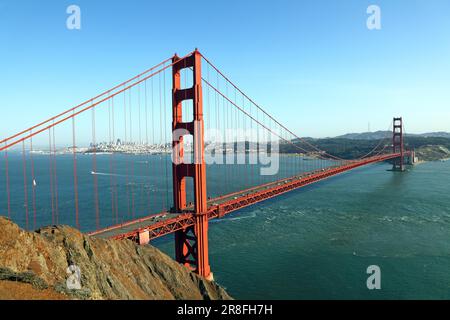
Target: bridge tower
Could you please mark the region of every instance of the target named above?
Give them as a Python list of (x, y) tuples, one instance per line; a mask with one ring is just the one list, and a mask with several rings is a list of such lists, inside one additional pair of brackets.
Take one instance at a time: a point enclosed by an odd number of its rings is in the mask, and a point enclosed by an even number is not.
[(394, 118), (393, 121), (393, 153), (400, 153), (401, 156), (399, 158), (395, 158), (393, 164), (393, 171), (404, 171), (404, 145), (403, 130), (402, 117), (398, 118)]
[[(207, 279), (212, 279), (208, 255), (208, 226), (206, 180), (206, 168), (204, 158), (204, 130), (201, 63), (201, 55), (199, 51), (195, 50), (192, 55), (180, 59), (176, 54), (173, 58), (172, 76), (173, 84), (172, 100), (173, 162), (172, 166), (174, 211), (179, 213), (187, 209), (186, 198), (186, 178), (193, 178), (194, 186), (194, 206), (193, 217), (195, 221), (194, 226), (175, 232), (175, 253), (177, 261), (193, 270), (201, 276)], [(184, 135), (193, 135), (193, 163), (185, 163), (183, 139)], [(191, 68), (193, 72), (193, 86), (189, 88), (181, 88), (181, 70)], [(191, 100), (193, 105), (193, 122), (184, 122), (182, 114), (183, 104), (185, 100)]]

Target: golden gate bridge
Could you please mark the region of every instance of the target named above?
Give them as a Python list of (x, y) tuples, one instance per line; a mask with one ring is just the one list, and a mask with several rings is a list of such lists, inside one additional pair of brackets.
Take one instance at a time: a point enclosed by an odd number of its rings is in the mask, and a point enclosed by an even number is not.
[[(393, 171), (404, 171), (405, 158), (412, 158), (413, 153), (404, 149), (404, 130), (402, 118), (393, 118), (392, 136), (381, 140), (370, 152), (357, 159), (343, 159), (320, 149), (307, 139), (300, 137), (287, 128), (246, 94), (197, 49), (183, 57), (173, 56), (130, 79), (74, 107), (0, 141), (0, 151), (4, 153), (1, 193), (5, 200), (5, 211), (10, 219), (22, 221), (26, 229), (64, 222), (72, 225), (92, 236), (103, 238), (130, 239), (142, 245), (162, 236), (174, 233), (176, 260), (206, 278), (212, 278), (208, 255), (208, 222), (243, 208), (357, 168), (384, 161), (393, 162)], [(275, 175), (262, 175), (258, 164), (250, 161), (262, 153), (268, 156), (279, 156), (279, 146), (292, 150), (289, 161), (281, 161)], [(240, 153), (245, 163), (245, 170), (239, 170), (240, 164), (220, 163), (225, 158), (235, 163)], [(216, 150), (212, 154), (220, 164), (207, 162), (205, 152), (209, 148)], [(140, 155), (142, 159), (138, 169), (135, 159), (127, 154)], [(16, 156), (14, 167), (10, 158), (13, 152)], [(90, 141), (85, 148), (80, 146), (84, 141)], [(220, 170), (222, 175), (213, 175)], [(232, 133), (244, 132), (239, 136)], [(19, 179), (22, 187), (17, 187)]]

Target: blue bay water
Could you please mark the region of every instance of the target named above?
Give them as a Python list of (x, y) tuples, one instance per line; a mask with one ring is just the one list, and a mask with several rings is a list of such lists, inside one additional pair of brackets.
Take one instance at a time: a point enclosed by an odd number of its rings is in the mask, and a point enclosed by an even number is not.
[[(233, 297), (240, 299), (450, 299), (450, 162), (433, 162), (418, 165), (403, 173), (389, 172), (389, 164), (377, 164), (348, 173), (242, 210), (224, 219), (212, 222), (210, 230), (210, 260), (216, 281), (224, 285)], [(369, 265), (378, 265), (381, 269), (381, 290), (368, 291), (366, 284), (367, 277), (366, 270)], [(173, 246), (171, 242), (157, 244), (162, 250), (171, 253)]]
[[(450, 172), (450, 162), (431, 162), (418, 165), (403, 173), (390, 172), (388, 163), (378, 164), (356, 170), (239, 211), (210, 224), (210, 262), (215, 278), (234, 297), (240, 299), (409, 299), (450, 298)], [(171, 169), (169, 159), (163, 156), (137, 156), (115, 155), (115, 175), (110, 175), (110, 156), (100, 154), (97, 158), (97, 175), (100, 193), (101, 226), (111, 225), (116, 220), (111, 211), (111, 180), (117, 185), (120, 221), (157, 212), (171, 207)], [(258, 169), (250, 166), (236, 166), (232, 174), (222, 166), (208, 168), (208, 188), (210, 197), (237, 190), (256, 183), (248, 175)], [(80, 224), (83, 231), (95, 230), (95, 215), (92, 184), (92, 156), (81, 155), (77, 159), (78, 167), (80, 210)], [(73, 174), (72, 156), (59, 154), (57, 161), (60, 223), (74, 225)], [(34, 159), (36, 175), (37, 222), (51, 224), (51, 201), (49, 185), (49, 157), (36, 155)], [(12, 219), (24, 227), (25, 222), (24, 211), (22, 162), (19, 154), (9, 154)], [(379, 265), (382, 273), (382, 290), (369, 291), (366, 286), (366, 270), (369, 265)], [(291, 162), (299, 160), (291, 157), (281, 157), (283, 171), (279, 173), (280, 178), (292, 174), (295, 167)], [(173, 240), (171, 236), (156, 240), (153, 244), (173, 256)], [(0, 186), (0, 206), (2, 215), (6, 215), (5, 182), (2, 172)], [(29, 219), (32, 226), (31, 187), (28, 179)], [(131, 207), (128, 192), (134, 195), (134, 213)], [(303, 168), (306, 172), (314, 162), (304, 161)], [(0, 162), (4, 173), (4, 158)], [(31, 169), (27, 161), (28, 176)]]

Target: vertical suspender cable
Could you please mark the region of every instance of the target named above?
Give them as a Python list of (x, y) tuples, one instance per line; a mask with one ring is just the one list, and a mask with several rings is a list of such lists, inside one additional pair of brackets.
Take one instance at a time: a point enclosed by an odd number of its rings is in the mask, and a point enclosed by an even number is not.
[[(163, 124), (165, 129), (164, 134), (164, 149), (166, 152), (167, 148), (167, 117), (167, 112), (166, 95), (167, 97), (166, 90), (166, 70), (164, 70), (163, 73), (163, 80), (164, 86), (163, 84), (164, 102), (164, 124)], [(169, 175), (167, 154), (165, 151), (163, 159), (165, 163), (166, 187), (166, 208), (168, 209), (170, 208), (169, 199), (170, 198), (169, 191), (169, 178), (168, 173)]]
[[(7, 202), (7, 206), (8, 218), (11, 218), (11, 210), (10, 195), (10, 191), (9, 172), (9, 166), (8, 155), (8, 151), (9, 150), (5, 149), (5, 165), (6, 183), (6, 188)], [(5, 143), (6, 145), (6, 142)]]
[(24, 192), (24, 202), (25, 214), (26, 226), (26, 230), (28, 230), (29, 229), (28, 224), (28, 194), (27, 175), (26, 164), (25, 147), (25, 143), (26, 142), (22, 141), (22, 152), (23, 172)]
[[(115, 207), (114, 186), (113, 161), (114, 152), (110, 152), (109, 161), (110, 183), (111, 206), (111, 221), (115, 221)], [(108, 101), (108, 141), (109, 148), (113, 148), (114, 144), (112, 136), (112, 99)]]
[[(31, 167), (32, 187), (32, 197), (33, 217), (33, 229), (36, 229), (36, 189), (35, 170), (33, 154), (33, 137), (30, 137), (30, 153)], [(31, 131), (30, 134), (32, 133)]]
[(50, 128), (48, 132), (49, 144), (49, 165), (50, 195), (51, 200), (52, 218), (52, 225), (56, 224), (55, 223), (55, 212), (54, 193), (54, 187), (53, 183), (54, 179), (53, 174), (53, 157), (52, 153), (53, 153), (52, 149), (51, 134), (51, 130)]
[(74, 191), (75, 213), (75, 222), (76, 226), (79, 230), (80, 227), (79, 222), (79, 216), (78, 195), (78, 187), (77, 166), (77, 158), (76, 151), (77, 153), (76, 140), (75, 121), (75, 117), (72, 117), (72, 140), (73, 144), (72, 148), (73, 156), (73, 169), (74, 187)]
[(54, 184), (55, 200), (55, 223), (59, 225), (59, 214), (58, 193), (58, 189), (57, 168), (56, 147), (55, 127), (53, 125), (52, 129), (52, 133), (53, 153), (53, 177), (54, 181), (53, 186)]
[(95, 217), (97, 231), (100, 227), (99, 206), (98, 184), (97, 167), (97, 149), (96, 134), (95, 107), (94, 107), (90, 110), (92, 110), (92, 145), (93, 151), (92, 158), (93, 164), (93, 169), (94, 175), (93, 173), (94, 187), (94, 195)]

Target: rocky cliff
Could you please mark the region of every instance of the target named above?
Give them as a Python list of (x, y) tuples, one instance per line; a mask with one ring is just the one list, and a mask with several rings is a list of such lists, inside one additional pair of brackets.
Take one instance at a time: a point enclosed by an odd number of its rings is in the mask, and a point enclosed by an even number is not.
[[(192, 273), (152, 246), (139, 246), (130, 241), (117, 241), (92, 238), (66, 226), (50, 227), (33, 232), (26, 232), (7, 219), (0, 217), (0, 299), (166, 299), (230, 299), (227, 293), (214, 282), (209, 282)], [(81, 285), (81, 289), (72, 289), (77, 282)], [(66, 270), (73, 265), (73, 275)], [(68, 277), (72, 280), (72, 285), (67, 286)]]

